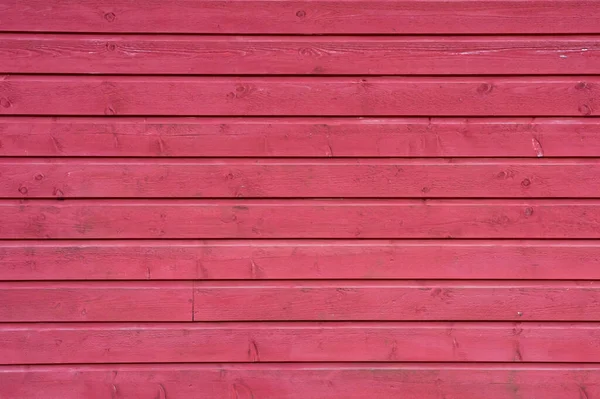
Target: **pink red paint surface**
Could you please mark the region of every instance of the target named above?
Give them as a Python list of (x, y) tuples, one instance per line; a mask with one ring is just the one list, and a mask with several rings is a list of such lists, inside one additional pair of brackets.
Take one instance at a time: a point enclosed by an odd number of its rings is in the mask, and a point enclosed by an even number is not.
[(600, 1), (596, 0), (247, 0), (113, 1), (0, 0), (0, 399), (61, 398), (360, 399), (383, 398), (426, 399), (600, 398), (600, 120)]

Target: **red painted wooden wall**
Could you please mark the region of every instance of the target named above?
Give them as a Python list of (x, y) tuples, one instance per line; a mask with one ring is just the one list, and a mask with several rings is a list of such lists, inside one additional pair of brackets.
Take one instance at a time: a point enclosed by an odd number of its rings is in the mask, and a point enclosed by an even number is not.
[(600, 118), (600, 1), (594, 0), (0, 0), (0, 399), (59, 398), (230, 398), (568, 399), (600, 398)]

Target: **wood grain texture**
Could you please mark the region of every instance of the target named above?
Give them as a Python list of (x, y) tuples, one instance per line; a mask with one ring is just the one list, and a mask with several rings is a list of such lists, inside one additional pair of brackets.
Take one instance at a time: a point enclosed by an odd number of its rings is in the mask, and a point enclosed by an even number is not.
[(0, 322), (86, 321), (89, 322), (106, 321), (190, 321), (193, 307), (192, 284), (188, 282), (170, 283), (166, 282), (149, 284), (144, 282), (132, 283), (69, 283), (59, 282), (37, 283), (12, 283), (1, 282), (0, 290)]
[(439, 37), (326, 37), (186, 36), (13, 34), (1, 34), (0, 39), (0, 73), (129, 74), (214, 74), (337, 75), (460, 75), (479, 74), (488, 75), (543, 74), (558, 75), (597, 74), (600, 57), (600, 39), (595, 36), (573, 36)]
[(484, 238), (600, 238), (600, 202), (591, 200), (392, 200), (171, 200), (5, 200), (0, 202), (1, 239), (34, 239), (155, 238)]
[(554, 118), (403, 118), (170, 118), (142, 118), (0, 117), (0, 156), (139, 156), (162, 157), (188, 156), (215, 157), (465, 157), (594, 157), (600, 154), (600, 122), (593, 118), (558, 119)]
[(226, 159), (196, 160), (163, 160), (147, 159), (139, 160), (121, 159), (113, 160), (65, 159), (0, 159), (0, 197), (9, 198), (278, 198), (323, 198), (332, 197), (355, 198), (590, 198), (600, 197), (600, 164), (599, 160), (506, 160), (462, 160), (458, 159), (418, 160), (363, 159), (357, 160), (267, 160), (261, 159), (239, 160)]
[(600, 280), (600, 243), (594, 241), (572, 240), (553, 241), (435, 240), (370, 240), (366, 241), (314, 240), (301, 240), (171, 241), (52, 241), (0, 242), (0, 274), (3, 280), (149, 280), (310, 279), (513, 279), (536, 280)]
[(266, 78), (214, 77), (67, 76), (7, 76), (0, 83), (0, 115), (134, 115), (215, 116), (231, 115), (278, 116), (304, 115), (325, 116), (594, 116), (600, 108), (600, 77), (382, 77), (376, 78), (336, 77), (270, 77)]
[(600, 399), (600, 118), (600, 0), (110, 0), (0, 0), (0, 399), (80, 398), (381, 399)]
[(229, 0), (178, 1), (170, 5), (158, 0), (139, 0), (134, 3), (125, 0), (103, 1), (96, 0), (73, 4), (56, 0), (23, 0), (5, 2), (0, 5), (0, 27), (4, 31), (105, 32), (143, 32), (154, 33), (165, 32), (188, 33), (320, 34), (343, 33), (361, 34), (494, 33), (599, 33), (600, 6), (597, 0), (488, 0), (475, 2), (471, 0), (437, 1), (402, 0), (398, 1), (313, 0), (309, 1)]
[(276, 362), (385, 362), (389, 361), (412, 362), (436, 361), (444, 362), (597, 362), (600, 358), (600, 325), (596, 323), (459, 323), (381, 322), (343, 323), (258, 323), (130, 324), (36, 324), (32, 325), (0, 324), (0, 364), (70, 364), (119, 363)]
[(391, 398), (438, 399), (442, 393), (449, 398), (480, 399), (482, 391), (490, 399), (536, 398), (555, 399), (595, 397), (600, 394), (600, 366), (587, 364), (575, 365), (554, 364), (548, 365), (500, 365), (396, 364), (360, 363), (349, 365), (335, 364), (272, 364), (228, 365), (218, 364), (196, 365), (160, 365), (24, 366), (4, 366), (0, 368), (0, 394), (9, 398), (31, 399), (40, 397), (42, 391), (45, 397), (71, 399), (106, 399), (116, 395), (141, 398), (194, 398), (203, 399), (226, 398), (257, 398), (316, 399), (339, 397), (351, 399)]
[(581, 282), (549, 282), (491, 281), (470, 282), (464, 281), (399, 281), (278, 282), (196, 282), (194, 290), (194, 321), (300, 321), (307, 320), (330, 321), (362, 321), (375, 320), (398, 321), (404, 320), (425, 321), (547, 321), (597, 321), (600, 317), (600, 283), (591, 281)]

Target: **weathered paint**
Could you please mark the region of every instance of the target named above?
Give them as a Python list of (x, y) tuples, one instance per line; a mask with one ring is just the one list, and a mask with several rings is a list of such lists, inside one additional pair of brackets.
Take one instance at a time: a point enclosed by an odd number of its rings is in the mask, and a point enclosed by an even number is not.
[(600, 0), (309, 0), (142, 0), (84, 1), (0, 1), (0, 398), (59, 398), (362, 399), (399, 397), (407, 399), (529, 399), (592, 399), (600, 395), (600, 267), (600, 123), (595, 117), (600, 109)]

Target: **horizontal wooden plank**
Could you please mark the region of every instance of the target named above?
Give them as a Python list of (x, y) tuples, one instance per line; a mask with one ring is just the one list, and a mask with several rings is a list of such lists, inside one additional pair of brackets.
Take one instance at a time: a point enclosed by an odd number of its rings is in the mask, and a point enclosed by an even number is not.
[(191, 283), (103, 282), (76, 282), (0, 283), (0, 299), (4, 305), (0, 312), (0, 322), (156, 321), (301, 321), (305, 320), (326, 321), (497, 321), (598, 321), (600, 317), (600, 291), (598, 282), (525, 282), (508, 280), (471, 282), (461, 281), (364, 281), (339, 280), (335, 281), (221, 282), (195, 282), (192, 296)]
[(444, 396), (448, 398), (481, 399), (482, 391), (488, 399), (538, 398), (553, 399), (578, 398), (593, 398), (600, 395), (600, 366), (587, 364), (573, 365), (505, 365), (474, 364), (466, 365), (428, 364), (415, 365), (366, 363), (352, 365), (334, 364), (265, 364), (235, 365), (212, 364), (202, 365), (134, 365), (54, 366), (4, 366), (0, 368), (0, 394), (8, 398), (30, 399), (43, 397), (71, 399), (103, 399), (117, 396), (145, 398), (196, 398), (200, 399), (229, 398), (271, 398), (304, 399), (343, 398), (353, 399), (388, 398), (405, 398), (436, 399)]
[(568, 160), (481, 160), (444, 159), (440, 160), (376, 160), (370, 159), (336, 160), (234, 160), (230, 159), (192, 160), (119, 159), (103, 160), (75, 159), (0, 159), (0, 197), (9, 198), (268, 198), (320, 198), (333, 197), (356, 198), (553, 198), (592, 198), (600, 196), (600, 163), (597, 159), (591, 160), (574, 159)]
[(296, 320), (341, 321), (379, 320), (392, 321), (408, 320), (423, 321), (499, 321), (503, 320), (524, 321), (600, 321), (600, 282), (558, 282), (482, 281), (478, 282), (458, 281), (429, 281), (377, 281), (253, 282), (242, 281), (230, 282), (196, 282), (194, 290), (194, 321), (292, 321)]
[(0, 39), (0, 73), (131, 74), (225, 74), (392, 75), (451, 75), (488, 74), (505, 75), (568, 74), (597, 74), (600, 60), (600, 40), (597, 36), (451, 37), (342, 37), (171, 36), (16, 34), (1, 34)]
[(3, 222), (0, 234), (1, 239), (76, 238), (80, 239), (103, 238), (359, 238), (600, 238), (600, 202), (590, 200), (353, 200), (169, 200), (5, 200), (0, 202), (0, 218)]
[(190, 321), (193, 307), (192, 283), (188, 282), (170, 283), (166, 282), (149, 284), (144, 282), (132, 283), (45, 283), (41, 284), (31, 283), (2, 283), (0, 285), (0, 317), (1, 322), (79, 321)]
[(375, 78), (337, 77), (265, 77), (261, 78), (217, 77), (64, 76), (19, 75), (6, 77), (0, 81), (0, 115), (152, 115), (205, 116), (237, 115), (272, 116), (312, 115), (319, 116), (584, 116), (594, 115), (600, 107), (600, 77), (381, 77)]
[(142, 156), (165, 157), (183, 156), (224, 157), (381, 157), (597, 157), (600, 153), (600, 122), (592, 118), (583, 119), (517, 118), (510, 119), (496, 118), (378, 118), (140, 118), (96, 118), (0, 117), (0, 156)]
[(105, 280), (280, 279), (475, 279), (600, 280), (600, 243), (596, 241), (523, 241), (463, 240), (459, 241), (431, 240), (384, 241), (378, 240), (359, 241), (319, 240), (202, 241), (171, 241), (23, 241), (0, 241), (0, 274), (4, 280)]
[(383, 362), (389, 361), (420, 362), (598, 362), (600, 358), (600, 325), (596, 323), (441, 323), (432, 322), (345, 323), (332, 322), (328, 323), (290, 323), (100, 324), (8, 324), (0, 325), (0, 364), (121, 363), (272, 362)]
[(596, 0), (577, 1), (573, 0), (485, 0), (425, 1), (405, 0), (397, 1), (313, 0), (309, 1), (233, 0), (178, 1), (171, 4), (155, 0), (116, 0), (109, 3), (97, 0), (76, 4), (54, 0), (22, 0), (6, 2), (0, 5), (0, 26), (3, 31), (105, 32), (256, 33), (328, 34), (333, 33), (403, 34), (412, 33), (599, 33), (597, 22), (600, 18), (600, 3)]

